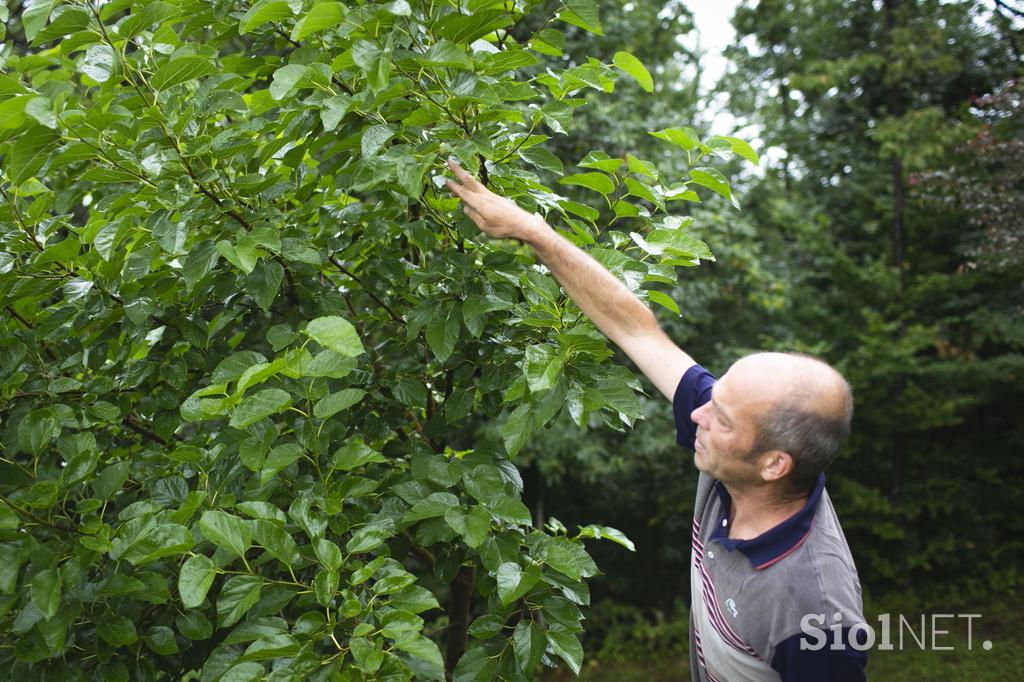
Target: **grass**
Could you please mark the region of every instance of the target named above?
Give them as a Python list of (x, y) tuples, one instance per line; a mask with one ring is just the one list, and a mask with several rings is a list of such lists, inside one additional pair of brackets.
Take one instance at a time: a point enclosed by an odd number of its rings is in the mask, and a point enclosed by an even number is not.
[[(1020, 679), (1024, 654), (1024, 609), (1020, 608), (1021, 598), (1015, 594), (994, 600), (981, 609), (932, 609), (927, 613), (974, 613), (982, 615), (972, 621), (971, 648), (967, 648), (967, 620), (962, 618), (939, 619), (936, 629), (949, 631), (936, 637), (936, 645), (953, 647), (952, 651), (922, 650), (908, 629), (904, 629), (903, 644), (900, 651), (897, 609), (869, 608), (869, 621), (880, 634), (878, 613), (892, 612), (891, 642), (895, 648), (891, 651), (879, 651), (876, 646), (869, 652), (868, 679), (889, 682), (1004, 682)], [(690, 680), (688, 659), (685, 655), (641, 654), (628, 657), (611, 657), (589, 656), (578, 679), (588, 682), (682, 682)], [(540, 678), (546, 682), (557, 682), (576, 679), (564, 665)], [(921, 629), (920, 613), (906, 609), (906, 620), (920, 637)], [(927, 619), (928, 647), (932, 630), (931, 622)], [(987, 651), (983, 645), (986, 640), (992, 643)], [(588, 651), (595, 647), (587, 643)]]

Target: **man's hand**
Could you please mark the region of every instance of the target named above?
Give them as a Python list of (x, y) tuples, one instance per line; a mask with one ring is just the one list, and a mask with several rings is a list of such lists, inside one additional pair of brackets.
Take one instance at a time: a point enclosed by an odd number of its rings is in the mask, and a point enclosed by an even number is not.
[(500, 238), (512, 238), (532, 243), (538, 235), (551, 229), (539, 215), (531, 214), (520, 208), (510, 199), (496, 195), (463, 169), (454, 160), (449, 159), (447, 164), (462, 184), (448, 180), (447, 187), (463, 201), (463, 210), (480, 229), (491, 237)]

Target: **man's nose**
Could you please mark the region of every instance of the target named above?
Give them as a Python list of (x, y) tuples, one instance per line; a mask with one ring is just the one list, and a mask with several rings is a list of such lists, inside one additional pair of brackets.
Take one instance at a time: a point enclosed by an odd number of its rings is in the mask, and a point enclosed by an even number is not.
[(706, 412), (706, 405), (701, 406), (692, 411), (690, 416), (692, 421), (697, 424), (703, 426), (703, 419)]

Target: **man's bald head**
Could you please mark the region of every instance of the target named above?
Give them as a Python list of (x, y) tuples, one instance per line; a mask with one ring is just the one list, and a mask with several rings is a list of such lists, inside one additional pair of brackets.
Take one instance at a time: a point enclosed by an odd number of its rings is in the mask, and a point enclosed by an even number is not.
[(757, 421), (757, 432), (751, 454), (777, 450), (789, 453), (793, 460), (794, 466), (789, 478), (795, 490), (806, 490), (836, 455), (849, 434), (853, 408), (852, 395), (848, 384), (839, 372), (826, 363), (812, 356), (790, 353), (758, 353), (739, 359), (729, 371), (749, 390), (765, 397), (767, 405)]

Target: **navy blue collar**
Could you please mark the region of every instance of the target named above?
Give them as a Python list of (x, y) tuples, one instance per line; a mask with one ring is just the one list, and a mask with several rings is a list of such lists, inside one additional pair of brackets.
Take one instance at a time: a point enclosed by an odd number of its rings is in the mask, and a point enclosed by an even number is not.
[(717, 541), (724, 549), (731, 551), (737, 548), (747, 557), (756, 570), (762, 570), (777, 562), (798, 548), (808, 536), (825, 486), (825, 475), (820, 473), (803, 508), (778, 525), (753, 539), (741, 540), (728, 538), (727, 523), (731, 508), (731, 496), (720, 481), (716, 481), (713, 485), (722, 502), (723, 515), (713, 530), (709, 539)]

